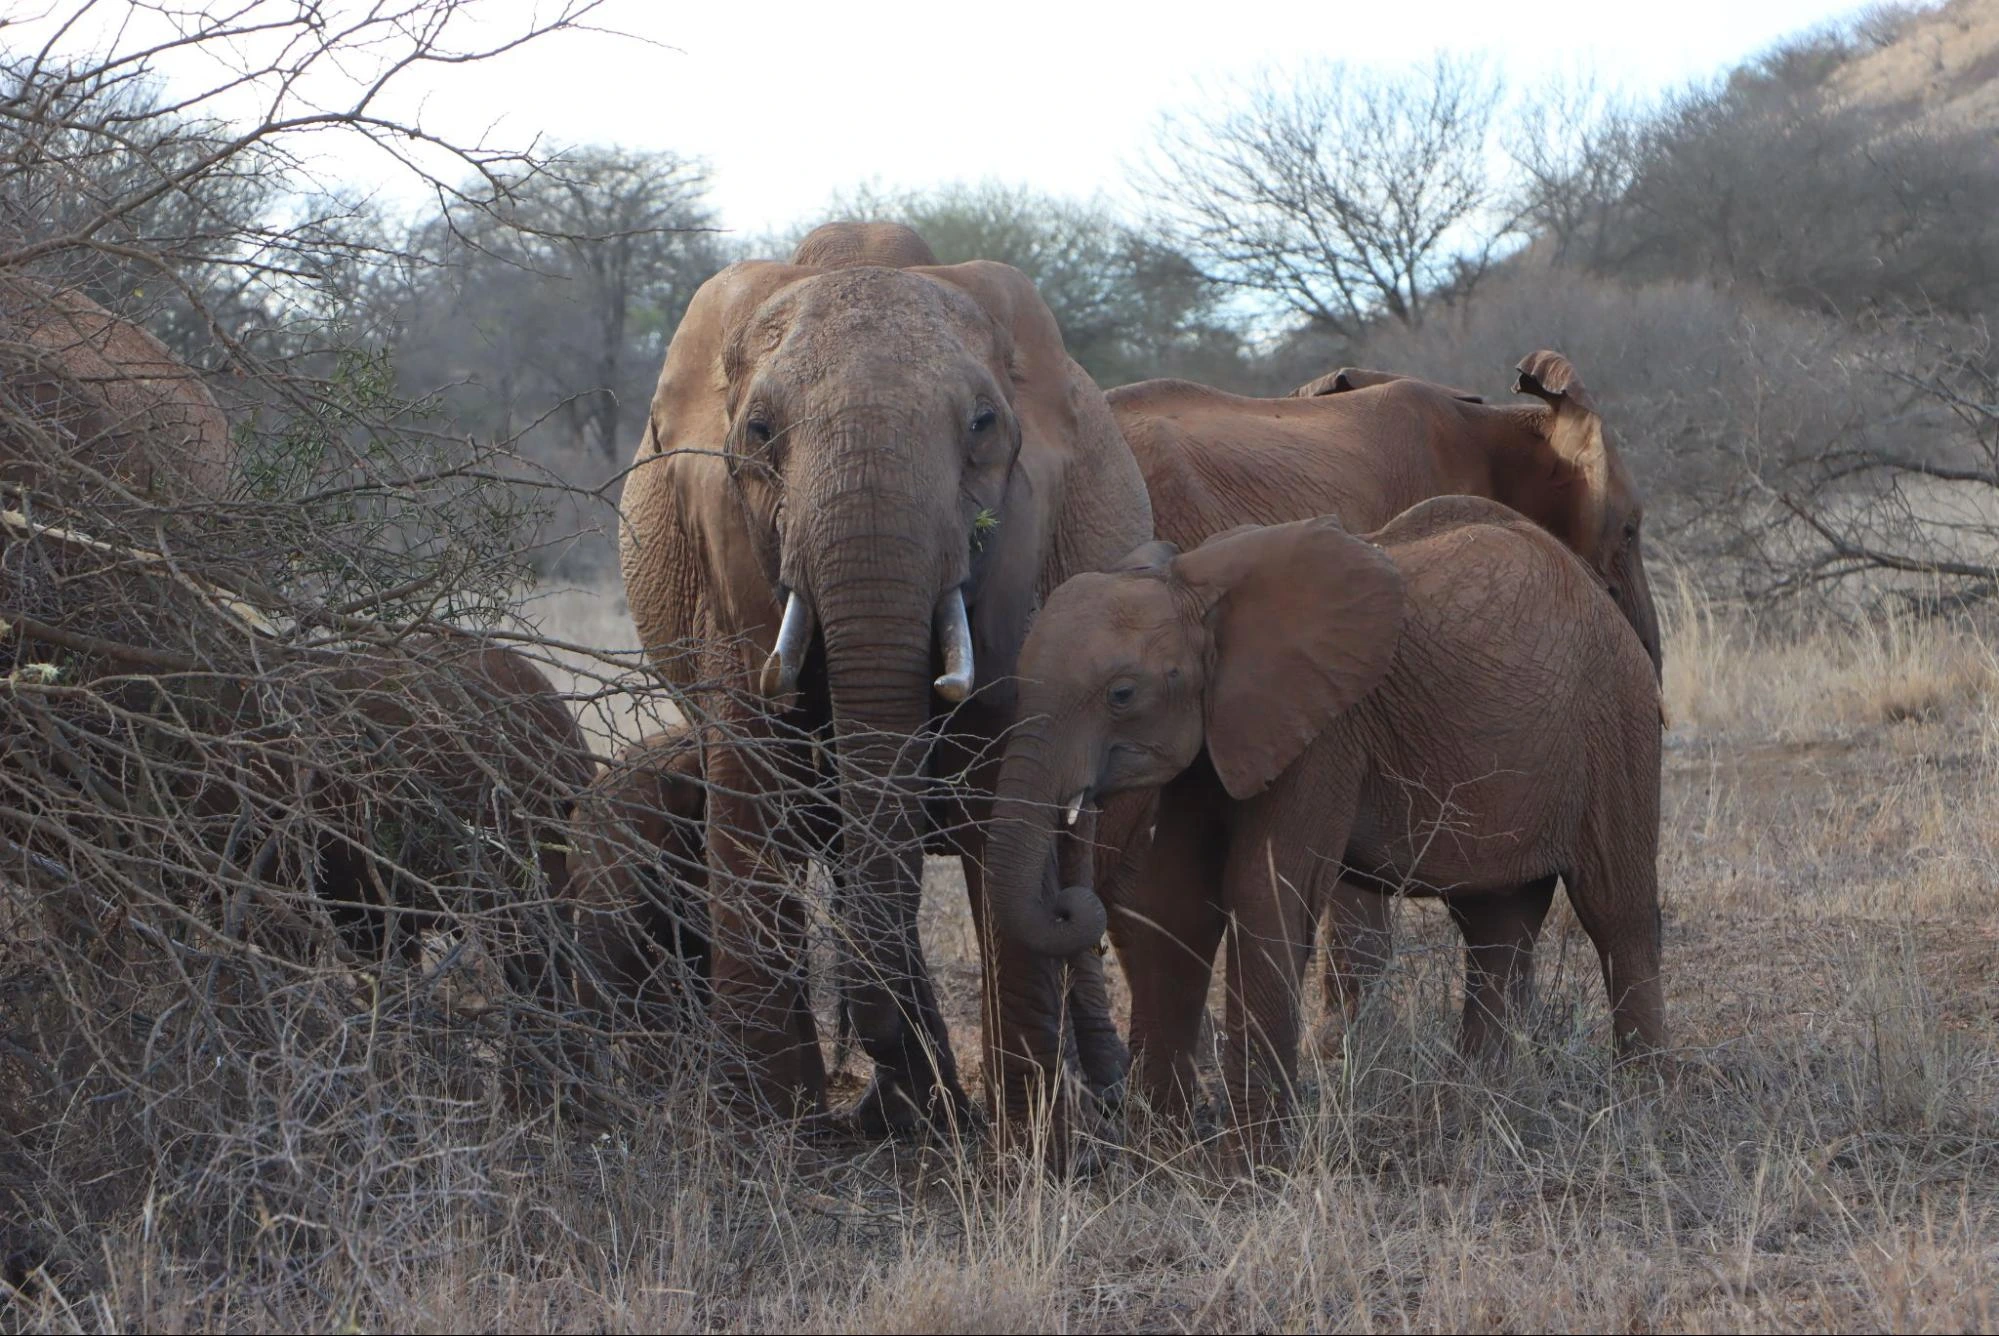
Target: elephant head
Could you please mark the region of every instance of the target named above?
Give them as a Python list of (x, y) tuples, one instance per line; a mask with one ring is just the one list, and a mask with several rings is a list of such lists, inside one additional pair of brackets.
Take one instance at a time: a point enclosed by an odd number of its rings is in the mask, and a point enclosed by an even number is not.
[[(784, 706), (805, 697), (826, 701), (840, 765), (844, 855), (868, 922), (853, 934), (878, 977), (907, 976), (915, 939), (923, 753), (909, 743), (939, 713), (959, 707), (1001, 721), (1010, 710), (1014, 660), (1039, 593), (1069, 571), (1103, 565), (1151, 532), (1143, 482), (1098, 389), (1066, 354), (1052, 316), (1025, 275), (997, 263), (900, 267), (929, 253), (907, 228), (844, 224), (812, 234), (791, 263), (734, 264), (698, 291), (670, 347), (626, 496), (622, 558), (628, 594), (644, 642), (670, 675), (692, 683), (705, 673), (675, 668), (675, 646), (734, 644), (724, 675)], [(856, 1015), (855, 1025), (878, 1058), (905, 1026), (895, 1015)]]
[(1642, 555), (1642, 504), (1630, 474), (1609, 441), (1595, 403), (1572, 364), (1559, 353), (1543, 350), (1524, 357), (1517, 367), (1516, 392), (1532, 395), (1547, 404), (1546, 413), (1536, 413), (1532, 425), (1539, 446), (1503, 480), (1496, 497), (1549, 529), (1599, 573), (1620, 611), (1635, 629), (1658, 675), (1663, 665), (1660, 630)]
[(1106, 924), (1103, 907), (1087, 887), (1044, 888), (1043, 870), (1059, 822), (1071, 822), (1088, 802), (1119, 790), (1164, 785), (1206, 754), (1230, 796), (1247, 799), (1270, 785), (1336, 717), (1366, 696), (1387, 673), (1398, 643), (1404, 608), (1402, 577), (1385, 553), (1325, 519), (1233, 530), (1183, 555), (1164, 542), (1142, 548), (1118, 571), (1077, 576), (1051, 594), (1023, 648), (1021, 714), (1003, 760), (987, 862), (997, 922), (1013, 939), (1042, 954), (1069, 956), (1094, 942)]
[(623, 998), (662, 1005), (669, 1012), (705, 1013), (710, 954), (705, 886), (705, 794), (699, 736), (682, 725), (651, 734), (621, 751), (580, 794), (571, 813), (572, 833), (563, 893), (575, 915), (579, 949), (587, 969), (581, 972), (579, 991), (585, 1000), (607, 1007)]

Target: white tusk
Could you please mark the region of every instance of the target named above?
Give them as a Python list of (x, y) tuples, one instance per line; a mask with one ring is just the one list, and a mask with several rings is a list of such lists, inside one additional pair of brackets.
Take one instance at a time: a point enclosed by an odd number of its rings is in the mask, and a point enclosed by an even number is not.
[(795, 690), (805, 654), (813, 633), (811, 608), (795, 589), (788, 593), (775, 647), (764, 665), (759, 683), (760, 692), (767, 698), (783, 696)]
[(1079, 791), (1070, 801), (1067, 806), (1065, 816), (1065, 825), (1073, 826), (1076, 822), (1085, 801), (1086, 791)]
[(961, 702), (971, 694), (975, 678), (973, 646), (962, 589), (954, 588), (939, 601), (934, 616), (934, 634), (942, 649), (945, 672), (934, 680), (934, 690), (946, 700)]

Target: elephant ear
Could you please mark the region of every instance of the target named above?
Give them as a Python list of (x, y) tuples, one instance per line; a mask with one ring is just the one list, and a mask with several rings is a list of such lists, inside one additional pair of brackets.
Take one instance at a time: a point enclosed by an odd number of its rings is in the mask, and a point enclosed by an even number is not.
[[(729, 484), (724, 453), (730, 414), (728, 360), (759, 308), (778, 290), (816, 271), (755, 260), (732, 265), (709, 279), (695, 294), (672, 339), (655, 389), (646, 426), (621, 497), (620, 564), (642, 644), (669, 679), (686, 684), (712, 679), (711, 653), (726, 656), (734, 671), (755, 673), (774, 645), (781, 611), (773, 589), (776, 573), (765, 543), (754, 532), (738, 489)], [(767, 517), (758, 517), (758, 531), (768, 529)]]
[(1210, 660), (1205, 698), (1206, 740), (1211, 761), (1230, 796), (1242, 800), (1265, 790), (1337, 717), (1368, 695), (1389, 671), (1399, 640), (1404, 608), (1402, 574), (1382, 550), (1349, 534), (1329, 516), (1265, 528), (1236, 530), (1174, 560), (1171, 573), (1204, 605), (1210, 633)]
[(1321, 397), (1407, 380), (1430, 386), (1460, 401), (1477, 404), (1485, 402), (1481, 396), (1465, 391), (1420, 380), (1403, 374), (1344, 366), (1335, 372), (1320, 376), (1293, 390), (1288, 397), (1306, 398)]
[(998, 538), (1004, 544), (1031, 534), (1038, 544), (1037, 595), (1043, 595), (1074, 574), (1105, 569), (1153, 534), (1152, 512), (1143, 477), (1099, 387), (1066, 351), (1054, 317), (1029, 278), (1019, 270), (993, 261), (977, 261), (919, 271), (972, 295), (1002, 333), (1013, 408), (1023, 436), (1014, 469), (1026, 474), (1039, 525), (1032, 529), (1005, 518)]
[(1568, 518), (1574, 529), (1564, 533), (1561, 522), (1549, 525), (1567, 544), (1593, 563), (1614, 487), (1619, 486), (1620, 470), (1604, 436), (1603, 424), (1594, 401), (1571, 362), (1559, 352), (1539, 350), (1522, 359), (1516, 369), (1515, 392), (1531, 395), (1547, 403), (1549, 411), (1538, 427), (1555, 459), (1556, 486), (1575, 491)]

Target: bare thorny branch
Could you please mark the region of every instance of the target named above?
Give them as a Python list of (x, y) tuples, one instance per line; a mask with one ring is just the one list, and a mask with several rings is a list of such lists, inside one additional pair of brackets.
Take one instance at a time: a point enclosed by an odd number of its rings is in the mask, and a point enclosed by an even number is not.
[[(662, 1000), (695, 985), (668, 945), (648, 960), (663, 997), (615, 1006), (561, 880), (574, 843), (569, 807), (620, 746), (673, 720), (677, 707), (635, 657), (543, 635), (518, 611), (550, 498), (598, 495), (520, 457), (517, 429), (482, 436), (444, 420), (437, 397), (406, 390), (387, 349), (362, 339), (352, 298), (427, 256), (353, 203), (314, 189), (301, 135), (354, 135), (415, 175), (497, 248), (619, 263), (642, 241), (698, 223), (649, 171), (467, 141), (388, 111), (402, 84), (588, 25), (595, 2), (564, 3), (482, 41), (458, 0), (343, 6), (249, 2), (229, 10), (83, 5), (53, 18), (37, 49), (0, 57), (0, 1121), (0, 1250), (93, 1265), (93, 1230), (156, 1195), (175, 1202), (166, 1246), (186, 1267), (276, 1294), (366, 1273), (369, 1249), (423, 1257), (503, 1196), (502, 1177), (559, 1116), (642, 1117), (667, 1094), (694, 1100), (716, 1042), (696, 1011)], [(761, 737), (789, 808), (824, 807), (837, 762), (821, 738)], [(703, 868), (665, 855), (633, 812), (598, 834), (652, 895), (699, 882)], [(784, 829), (771, 861), (794, 879), (828, 851)], [(698, 679), (675, 693), (680, 714), (723, 734), (693, 702), (728, 694)], [(668, 908), (705, 931), (705, 906), (684, 892)], [(600, 215), (593, 188), (610, 179), (630, 186)], [(214, 75), (200, 87), (180, 76), (192, 62)], [(530, 208), (549, 187), (564, 207)]]

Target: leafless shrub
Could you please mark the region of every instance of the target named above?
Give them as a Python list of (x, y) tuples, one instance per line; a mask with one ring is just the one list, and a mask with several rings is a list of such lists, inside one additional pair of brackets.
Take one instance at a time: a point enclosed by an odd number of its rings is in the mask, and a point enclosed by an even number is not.
[[(273, 2), (217, 16), (134, 6), (108, 52), (78, 57), (51, 16), (51, 47), (14, 50), (0, 82), (0, 669), (0, 1250), (13, 1258), (7, 1281), (47, 1297), (103, 1281), (102, 1231), (145, 1212), (153, 1265), (199, 1288), (227, 1282), (268, 1312), (339, 1281), (348, 1310), (392, 1311), (370, 1260), (416, 1256), (469, 1229), (507, 1228), (506, 1174), (557, 1119), (703, 1088), (699, 1022), (682, 1017), (686, 1059), (636, 1081), (625, 1056), (675, 1042), (573, 1002), (593, 963), (574, 948), (565, 889), (570, 804), (589, 779), (590, 755), (570, 709), (535, 667), (558, 651), (514, 612), (530, 568), (526, 530), (560, 483), (524, 464), (508, 435), (468, 436), (398, 388), (386, 349), (358, 343), (349, 302), (358, 270), (386, 260), (379, 233), (297, 174), (307, 134), (355, 134), (469, 208), (527, 227), (494, 204), (537, 160), (445, 138), (379, 110), (399, 72), (457, 63), (584, 23), (590, 5), (562, 6), (467, 46), (463, 6), (443, 0), (342, 14)], [(651, 691), (633, 661), (571, 646), (565, 666), (599, 699)], [(239, 55), (223, 85), (193, 91), (154, 81), (151, 69), (172, 53), (229, 47)], [(576, 219), (532, 220), (549, 246)], [(173, 350), (139, 327), (158, 318)]]
[(1601, 269), (1635, 278), (1700, 275), (1811, 309), (1848, 317), (1917, 308), (1965, 318), (1989, 313), (1999, 297), (1993, 217), (1999, 204), (1999, 161), (1988, 134), (1975, 125), (1940, 122), (1836, 95), (1827, 78), (1851, 54), (1842, 33), (1782, 47), (1721, 85), (1688, 90), (1643, 123), (1630, 143), (1630, 178), (1599, 253)]
[(1351, 338), (1377, 316), (1419, 326), (1430, 309), (1470, 290), (1482, 276), (1508, 224), (1491, 216), (1497, 193), (1487, 164), (1499, 95), (1497, 81), (1476, 64), (1440, 56), (1419, 73), (1378, 75), (1340, 64), (1318, 68), (1287, 84), (1273, 74), (1238, 90), (1222, 108), (1166, 120), (1145, 184), (1161, 208), (1157, 226), (1216, 282), (1268, 301), (1326, 332)]

